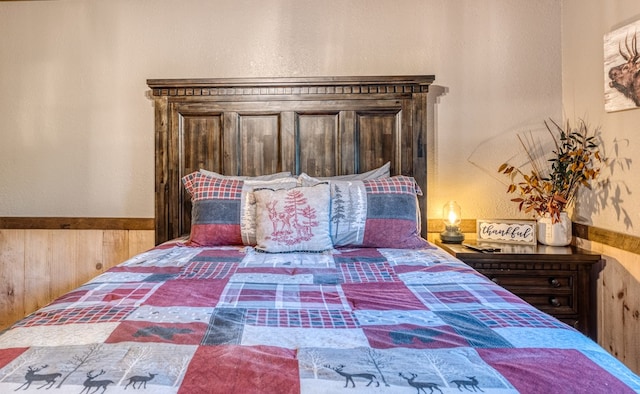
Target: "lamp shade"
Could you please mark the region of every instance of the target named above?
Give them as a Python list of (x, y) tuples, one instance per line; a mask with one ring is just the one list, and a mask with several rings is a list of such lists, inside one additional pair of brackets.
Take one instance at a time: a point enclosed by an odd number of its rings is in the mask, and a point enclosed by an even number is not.
[(461, 243), (464, 239), (464, 235), (460, 231), (459, 226), (461, 222), (461, 207), (457, 202), (452, 200), (446, 203), (443, 207), (443, 219), (445, 226), (445, 231), (440, 234), (441, 241), (445, 243)]
[(444, 205), (443, 210), (443, 219), (446, 226), (458, 226), (461, 222), (461, 208), (459, 204), (455, 201), (449, 201)]

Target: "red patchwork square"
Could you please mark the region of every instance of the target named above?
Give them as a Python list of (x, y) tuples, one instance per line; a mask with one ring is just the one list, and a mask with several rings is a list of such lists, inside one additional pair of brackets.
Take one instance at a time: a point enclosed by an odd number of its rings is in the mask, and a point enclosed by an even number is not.
[(180, 280), (170, 280), (164, 283), (143, 303), (144, 305), (167, 306), (213, 307), (217, 304), (221, 293), (227, 282), (226, 280), (197, 280), (184, 279)]
[(342, 284), (343, 291), (347, 299), (353, 310), (429, 310), (403, 283), (397, 282), (386, 282), (379, 285), (371, 283), (356, 283)]
[(0, 349), (0, 368), (4, 368), (4, 367), (30, 348), (18, 348)]
[[(572, 349), (552, 349), (548, 348), (540, 349), (533, 348), (519, 349), (476, 349), (482, 359), (494, 368), (501, 374), (520, 392), (537, 393), (551, 393), (555, 392), (572, 393), (634, 393), (631, 389), (617, 378), (601, 368), (579, 351)], [(569, 386), (566, 382), (579, 382), (579, 386)]]
[(250, 346), (222, 345), (220, 346), (203, 346), (198, 348), (191, 361), (184, 377), (179, 393), (241, 393), (245, 394), (284, 393), (300, 393), (300, 381), (296, 351), (282, 348), (263, 346)]

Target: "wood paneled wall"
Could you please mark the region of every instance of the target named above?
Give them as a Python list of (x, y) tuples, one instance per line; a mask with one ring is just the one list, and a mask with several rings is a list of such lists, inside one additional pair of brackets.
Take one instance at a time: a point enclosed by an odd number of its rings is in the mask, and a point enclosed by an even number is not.
[(597, 307), (597, 321), (598, 343), (635, 372), (640, 375), (640, 254), (595, 241), (580, 238), (576, 238), (576, 244), (581, 247), (602, 254), (604, 261), (603, 265), (595, 268), (593, 281), (595, 289), (595, 303)]
[(123, 230), (47, 229), (0, 229), (0, 330), (32, 312), (46, 305), (57, 297), (79, 286), (113, 266), (136, 254), (154, 246), (154, 230)]

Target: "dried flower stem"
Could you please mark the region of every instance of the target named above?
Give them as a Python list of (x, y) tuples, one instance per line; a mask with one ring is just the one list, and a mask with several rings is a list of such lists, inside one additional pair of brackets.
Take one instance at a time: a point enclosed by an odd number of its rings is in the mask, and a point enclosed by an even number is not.
[[(511, 181), (507, 193), (519, 192), (520, 196), (511, 200), (519, 204), (519, 209), (523, 212), (541, 216), (550, 215), (553, 223), (559, 222), (560, 213), (564, 211), (568, 205), (574, 203), (578, 189), (582, 186), (590, 188), (591, 183), (599, 174), (600, 170), (599, 165), (603, 160), (598, 149), (598, 142), (596, 138), (599, 128), (591, 133), (588, 126), (581, 120), (576, 129), (572, 129), (568, 120), (564, 129), (550, 119), (551, 126), (546, 120), (544, 123), (555, 145), (554, 156), (547, 161), (551, 163), (550, 169), (544, 172), (547, 168), (539, 159), (544, 156), (541, 143), (535, 141), (531, 132), (523, 137), (519, 135), (518, 138), (526, 153), (532, 169), (528, 174), (507, 163), (502, 164), (498, 171), (510, 177)], [(515, 178), (522, 178), (518, 183)]]

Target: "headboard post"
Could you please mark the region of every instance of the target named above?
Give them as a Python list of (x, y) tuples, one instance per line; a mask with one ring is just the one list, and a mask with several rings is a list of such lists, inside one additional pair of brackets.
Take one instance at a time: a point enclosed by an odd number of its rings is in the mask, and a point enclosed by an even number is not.
[(170, 239), (171, 234), (168, 211), (169, 209), (169, 195), (170, 187), (168, 181), (168, 163), (168, 112), (167, 108), (168, 98), (165, 96), (156, 96), (154, 99), (155, 123), (155, 206), (156, 232), (156, 243)]
[[(375, 76), (353, 77), (170, 79), (147, 79), (155, 107), (156, 172), (155, 176), (156, 220), (156, 244), (189, 233), (190, 223), (190, 201), (181, 184), (181, 177), (202, 168), (230, 175), (257, 175), (282, 171), (305, 172), (313, 176), (333, 176), (367, 171), (391, 161), (391, 173), (413, 176), (426, 194), (426, 160), (427, 96), (429, 85), (436, 79), (431, 75), (413, 76)], [(426, 212), (426, 195), (419, 199), (422, 212)], [(426, 220), (422, 220), (422, 232), (426, 236)]]

